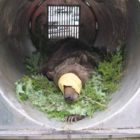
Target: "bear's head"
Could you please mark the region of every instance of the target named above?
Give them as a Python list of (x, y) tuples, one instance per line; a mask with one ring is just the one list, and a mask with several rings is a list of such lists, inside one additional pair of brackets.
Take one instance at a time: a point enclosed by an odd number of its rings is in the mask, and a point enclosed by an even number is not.
[(80, 78), (73, 72), (74, 73), (70, 72), (69, 72), (62, 74), (58, 80), (57, 79), (57, 84), (59, 88), (64, 95), (65, 100), (69, 102), (75, 101), (78, 97), (81, 91), (82, 86), (82, 82)]
[(56, 43), (54, 47), (57, 48), (50, 56), (47, 62), (45, 62), (44, 66), (41, 71), (41, 73), (42, 73), (48, 77), (50, 79), (54, 81), (54, 82), (59, 88), (63, 94), (65, 100), (69, 102), (71, 102), (76, 101), (79, 96), (81, 92), (81, 90), (85, 83), (91, 75), (100, 60), (100, 58), (98, 54), (94, 52), (92, 52), (90, 46), (88, 45), (84, 42), (78, 39), (70, 38), (69, 39), (65, 39), (60, 41)]

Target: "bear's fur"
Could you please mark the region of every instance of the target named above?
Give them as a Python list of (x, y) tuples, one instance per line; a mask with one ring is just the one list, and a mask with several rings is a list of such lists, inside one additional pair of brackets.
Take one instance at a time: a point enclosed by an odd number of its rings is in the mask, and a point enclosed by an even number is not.
[(94, 53), (91, 46), (90, 46), (85, 42), (81, 40), (72, 38), (66, 38), (68, 39), (63, 39), (59, 41), (55, 42), (57, 43), (51, 46), (55, 48), (53, 52), (49, 55), (49, 57), (48, 61), (44, 63), (42, 69), (41, 68), (41, 73), (42, 73), (48, 77), (49, 79), (54, 81), (57, 86), (58, 80), (63, 74), (71, 72), (75, 74), (81, 79), (83, 86), (87, 80), (91, 75), (95, 68), (98, 64), (100, 61), (100, 57), (95, 51)]
[[(73, 73), (77, 76), (79, 77), (82, 82), (82, 87), (88, 79), (92, 74), (94, 70), (100, 61), (100, 55), (92, 50), (92, 47), (90, 46), (85, 42), (81, 40), (72, 38), (66, 38), (68, 39), (63, 39), (58, 41), (53, 45), (51, 45), (53, 52), (52, 50), (50, 55), (49, 53), (49, 57), (48, 59), (44, 64), (41, 70), (41, 73), (48, 77), (51, 80), (53, 80), (57, 87), (58, 85), (58, 81), (60, 77), (64, 74), (69, 73)], [(72, 87), (65, 87), (64, 85), (64, 97), (66, 101), (75, 101), (78, 97), (79, 96), (76, 92)], [(80, 120), (84, 118), (86, 116), (81, 116), (77, 114), (70, 114), (72, 115), (68, 116), (66, 120), (69, 122), (79, 121)]]

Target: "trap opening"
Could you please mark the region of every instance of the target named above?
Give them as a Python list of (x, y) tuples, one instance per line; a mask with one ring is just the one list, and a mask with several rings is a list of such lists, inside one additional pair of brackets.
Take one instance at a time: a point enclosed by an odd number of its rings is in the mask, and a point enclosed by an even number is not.
[(48, 39), (60, 39), (64, 38), (69, 37), (79, 38), (79, 34), (80, 30), (79, 31), (80, 25), (80, 6), (76, 5), (58, 5), (60, 6), (52, 5), (47, 5), (48, 20)]

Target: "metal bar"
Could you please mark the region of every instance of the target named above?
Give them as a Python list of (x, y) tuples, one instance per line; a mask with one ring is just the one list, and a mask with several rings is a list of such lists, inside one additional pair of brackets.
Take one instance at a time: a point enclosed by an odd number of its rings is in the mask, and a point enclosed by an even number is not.
[(76, 6), (74, 6), (74, 32), (73, 37), (76, 37), (76, 28), (75, 23), (76, 17), (75, 19), (76, 11)]
[(64, 11), (65, 13), (65, 7), (63, 5), (63, 11), (64, 9), (63, 14), (63, 24), (62, 33), (62, 35), (63, 33), (62, 38), (64, 38), (64, 23), (65, 19), (64, 15), (65, 17)]
[(49, 7), (49, 16), (50, 14), (49, 20), (50, 18), (49, 25), (49, 35), (51, 39), (51, 7)]
[(52, 37), (52, 7), (50, 5), (50, 40)]
[(65, 9), (64, 20), (64, 37), (66, 37), (66, 27), (65, 24), (66, 26), (66, 21), (68, 16), (66, 16), (67, 14), (67, 7), (65, 5)]
[(79, 7), (77, 5), (77, 16), (78, 14), (77, 19), (77, 27), (78, 25), (77, 29), (77, 33), (76, 34), (78, 39), (79, 37)]
[(77, 23), (78, 25), (77, 21), (78, 9), (77, 5), (76, 8), (76, 35), (75, 33), (77, 39), (78, 37), (77, 32), (78, 34), (78, 30)]
[(65, 6), (67, 5), (56, 6), (58, 5), (51, 5), (49, 6), (48, 7), (48, 38), (50, 39), (72, 37), (79, 38), (79, 26), (80, 20), (79, 22), (80, 16), (79, 18), (80, 12), (80, 8), (79, 6), (69, 5)]
[[(61, 29), (60, 31), (61, 27), (60, 29), (61, 21), (61, 15), (59, 11), (59, 35), (61, 38)], [(60, 12), (61, 7), (60, 5), (59, 10)]]
[(60, 34), (59, 33), (59, 16), (58, 11), (59, 7), (57, 5), (57, 12), (56, 10), (58, 24), (58, 39)]
[(66, 8), (65, 10), (66, 6), (64, 7), (63, 5), (64, 12), (62, 13), (64, 13), (63, 17), (64, 15), (63, 20), (64, 18), (63, 22), (64, 26), (63, 27), (63, 38), (65, 38), (65, 19), (66, 21), (65, 17), (66, 13), (65, 14), (66, 10)]
[(70, 36), (70, 7), (68, 7), (68, 12), (69, 10), (68, 14), (69, 12), (68, 24), (69, 28), (68, 26), (68, 36)]
[(55, 12), (57, 8), (57, 6), (55, 6), (55, 8), (53, 12), (53, 13), (55, 17), (55, 23), (56, 21), (55, 26), (55, 31), (56, 29), (55, 33), (56, 32), (54, 37), (57, 38), (58, 31), (57, 30), (57, 15), (56, 17)]
[[(70, 37), (72, 37), (72, 26), (71, 28), (72, 23), (72, 19), (70, 19)], [(72, 6), (69, 7), (72, 9)]]
[(57, 23), (56, 27), (57, 25), (57, 39), (59, 36), (58, 26), (59, 22), (58, 24), (59, 19), (58, 21), (58, 16), (57, 12), (58, 10), (58, 6), (56, 6), (55, 13)]
[(117, 140), (115, 139), (126, 140), (139, 140), (140, 133), (140, 129), (138, 128), (133, 128), (127, 129), (129, 128), (115, 129), (95, 130), (97, 129), (89, 130), (84, 130), (72, 131), (70, 132), (65, 130), (63, 131), (57, 131), (44, 129), (31, 129), (27, 130), (25, 129), (17, 130), (13, 130), (13, 128), (9, 128), (11, 129), (2, 129), (0, 132), (0, 139), (13, 139), (17, 140), (22, 139), (36, 139), (40, 140), (44, 139), (48, 140), (52, 139), (57, 140), (68, 139), (72, 138), (70, 139), (96, 139), (94, 140), (104, 139)]
[(53, 13), (54, 6), (51, 6), (51, 11), (52, 23), (52, 27), (51, 38), (53, 38), (53, 26), (54, 24)]
[(47, 27), (48, 33), (48, 40), (50, 37), (49, 30), (50, 26), (49, 24), (50, 18), (49, 20), (50, 16), (49, 13), (50, 15), (49, 10), (50, 7), (48, 5), (47, 9), (48, 19), (48, 29)]

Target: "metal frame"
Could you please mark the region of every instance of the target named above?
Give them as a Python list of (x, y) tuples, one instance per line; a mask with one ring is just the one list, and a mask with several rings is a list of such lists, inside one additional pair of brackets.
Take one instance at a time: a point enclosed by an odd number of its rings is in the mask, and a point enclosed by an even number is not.
[[(81, 19), (80, 21), (81, 17), (81, 6), (79, 5), (66, 5), (68, 4), (64, 5), (66, 4), (63, 4), (59, 5), (47, 5), (47, 12), (48, 16), (47, 14), (48, 20), (47, 18), (48, 27), (48, 31), (47, 29), (48, 35), (48, 39), (60, 39), (68, 37), (71, 37), (80, 38), (80, 23)], [(67, 33), (70, 35), (67, 36), (65, 31), (61, 33), (64, 33), (61, 37), (60, 32), (61, 34), (60, 30), (56, 30), (58, 31), (55, 33), (59, 34), (55, 37), (54, 36), (50, 37), (49, 36), (49, 25), (50, 27), (49, 23), (48, 19), (49, 21), (49, 7), (56, 7), (56, 8), (61, 6), (62, 7), (69, 7), (67, 8), (74, 7), (78, 7), (79, 9), (79, 25), (71, 25), (70, 21), (69, 19), (69, 23), (68, 26), (65, 22), (65, 19), (63, 25), (58, 25), (58, 24), (55, 26), (60, 27), (67, 27), (67, 26), (71, 28), (71, 27), (78, 27), (78, 29), (76, 29), (74, 28), (74, 36), (72, 36), (72, 32), (70, 33), (71, 32)], [(66, 18), (65, 15), (62, 15), (64, 19)], [(77, 35), (75, 35), (75, 34), (77, 31), (78, 30), (79, 30)], [(61, 17), (58, 16), (59, 19)], [(57, 20), (59, 21), (60, 19)], [(76, 13), (76, 10), (75, 11)]]

